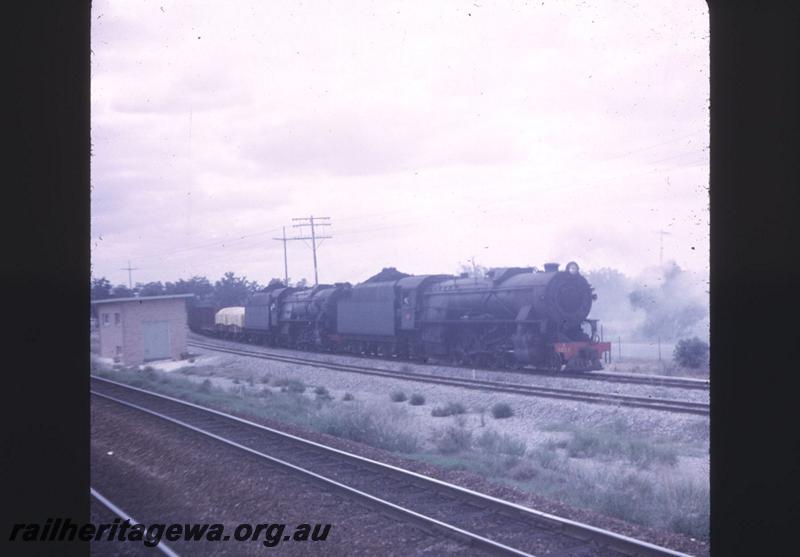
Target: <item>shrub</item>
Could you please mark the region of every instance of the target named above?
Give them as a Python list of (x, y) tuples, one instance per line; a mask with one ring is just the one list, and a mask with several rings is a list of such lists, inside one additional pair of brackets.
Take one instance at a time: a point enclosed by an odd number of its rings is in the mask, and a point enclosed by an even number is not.
[(305, 392), (306, 388), (305, 384), (298, 380), (290, 380), (288, 384), (285, 388), (289, 393), (295, 393), (299, 394)]
[(319, 386), (313, 389), (317, 399), (324, 400), (330, 400), (333, 398), (328, 391), (324, 386)]
[(710, 506), (708, 484), (702, 485), (686, 479), (682, 479), (674, 482), (664, 482), (665, 499), (667, 504), (665, 506), (672, 510), (669, 526), (672, 530), (700, 539), (708, 539), (709, 531)]
[(696, 369), (705, 365), (708, 361), (709, 349), (709, 345), (705, 342), (696, 337), (689, 339), (683, 339), (679, 341), (675, 347), (673, 354), (674, 361), (679, 365), (686, 368)]
[(343, 394), (342, 400), (345, 401), (350, 401), (354, 400), (354, 395), (348, 392), (347, 392)]
[(432, 409), (431, 415), (434, 417), (445, 417), (455, 415), (464, 414), (466, 410), (462, 404), (457, 402), (451, 402), (446, 405), (442, 407), (437, 406)]
[(566, 449), (568, 455), (575, 458), (585, 458), (600, 457), (610, 459), (624, 459), (642, 469), (649, 468), (654, 462), (671, 466), (677, 464), (677, 455), (673, 449), (657, 445), (637, 439), (630, 439), (623, 436), (615, 435), (602, 431), (586, 431), (580, 430), (575, 432), (569, 441), (559, 444)]
[(673, 466), (677, 464), (677, 455), (674, 449), (654, 444), (639, 440), (632, 440), (627, 443), (625, 454), (628, 460), (640, 468), (650, 468), (653, 463), (658, 463)]
[(210, 380), (206, 379), (199, 385), (198, 390), (201, 392), (206, 393), (210, 393), (212, 388), (212, 384)]
[(435, 433), (433, 440), (438, 451), (443, 454), (452, 454), (470, 449), (472, 445), (472, 432), (464, 428), (451, 426)]
[(488, 453), (505, 455), (517, 458), (521, 458), (525, 454), (526, 446), (524, 442), (516, 439), (508, 434), (500, 434), (495, 431), (489, 430), (482, 433), (476, 440), (476, 445)]
[(643, 523), (652, 522), (652, 516), (654, 509), (645, 503), (654, 499), (654, 488), (652, 484), (637, 474), (630, 473), (618, 477), (608, 486), (597, 489), (596, 498), (598, 507), (605, 515), (621, 518), (628, 521)]
[(279, 378), (274, 381), (272, 385), (280, 387), (282, 392), (302, 393), (305, 391), (306, 387), (304, 383), (300, 381), (295, 379)]
[(417, 393), (413, 393), (415, 394), (412, 394), (409, 400), (409, 404), (414, 406), (418, 406), (426, 404), (425, 403), (425, 397), (422, 395)]
[(263, 384), (269, 384), (270, 380), (270, 376), (269, 375), (265, 375), (260, 378), (260, 382)]
[(369, 409), (365, 410), (357, 406), (347, 406), (334, 409), (328, 406), (328, 411), (320, 413), (314, 420), (319, 430), (325, 433), (387, 450), (408, 453), (419, 451), (419, 439), (413, 434), (405, 432), (397, 426), (397, 414), (386, 412), (379, 412)]
[(523, 461), (516, 464), (509, 472), (512, 479), (519, 481), (527, 481), (533, 479), (538, 476), (538, 472), (535, 466), (528, 462)]
[(232, 381), (233, 383), (237, 385), (240, 384), (240, 380), (238, 378), (234, 378)]
[(493, 405), (491, 411), (494, 418), (499, 419), (504, 419), (513, 416), (513, 411), (510, 405), (504, 402), (500, 402)]
[(529, 457), (543, 469), (554, 470), (561, 470), (565, 465), (565, 459), (552, 447), (539, 447), (529, 453)]
[(390, 394), (390, 398), (392, 402), (402, 402), (408, 399), (405, 393), (401, 391), (395, 391)]

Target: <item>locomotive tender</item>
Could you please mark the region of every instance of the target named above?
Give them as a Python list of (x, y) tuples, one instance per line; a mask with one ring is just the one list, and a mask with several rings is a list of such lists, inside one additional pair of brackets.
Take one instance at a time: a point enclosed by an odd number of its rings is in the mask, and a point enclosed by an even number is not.
[(400, 273), (390, 280), (372, 279), (354, 286), (344, 283), (301, 289), (286, 287), (267, 289), (253, 296), (244, 309), (243, 326), (230, 324), (230, 308), (222, 308), (211, 323), (209, 308), (198, 307), (190, 310), (190, 327), (194, 331), (253, 343), (309, 350), (371, 355), (416, 361), (443, 360), (466, 366), (512, 368), (531, 366), (539, 369), (585, 371), (602, 369), (601, 360), (604, 352), (610, 352), (610, 342), (599, 342), (596, 320), (588, 318), (595, 294), (576, 263), (570, 262), (562, 272), (556, 263), (547, 263), (542, 271), (532, 268), (494, 268), (483, 278), (446, 275), (407, 276)]

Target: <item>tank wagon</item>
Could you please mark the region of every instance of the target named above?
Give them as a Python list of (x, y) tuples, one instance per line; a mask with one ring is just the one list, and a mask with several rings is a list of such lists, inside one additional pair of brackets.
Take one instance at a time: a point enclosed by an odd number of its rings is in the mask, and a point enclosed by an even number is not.
[[(588, 319), (595, 294), (576, 263), (570, 262), (562, 272), (556, 263), (547, 263), (542, 271), (531, 267), (491, 269), (483, 278), (446, 275), (405, 276), (388, 280), (368, 281), (352, 286), (347, 282), (304, 289), (276, 288), (260, 292), (246, 305), (242, 328), (234, 333), (235, 337), (248, 342), (309, 350), (359, 354), (419, 361), (438, 360), (479, 367), (518, 368), (528, 366), (542, 369), (586, 371), (602, 369), (602, 353), (610, 351), (610, 343), (600, 341), (597, 334), (597, 320)], [(198, 327), (206, 333), (230, 335), (230, 329)]]

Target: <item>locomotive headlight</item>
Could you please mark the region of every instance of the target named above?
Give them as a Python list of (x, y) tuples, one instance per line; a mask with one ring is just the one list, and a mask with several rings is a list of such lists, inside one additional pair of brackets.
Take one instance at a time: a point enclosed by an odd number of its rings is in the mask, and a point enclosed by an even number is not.
[(566, 270), (571, 274), (578, 274), (579, 272), (579, 267), (577, 263), (575, 262), (571, 262), (567, 264)]

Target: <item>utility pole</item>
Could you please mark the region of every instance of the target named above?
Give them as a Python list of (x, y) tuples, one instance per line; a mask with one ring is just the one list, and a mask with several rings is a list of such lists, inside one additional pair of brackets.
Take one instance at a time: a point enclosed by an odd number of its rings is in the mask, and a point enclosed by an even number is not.
[(273, 240), (282, 241), (283, 243), (284, 264), (285, 278), (285, 286), (289, 287), (288, 278), (288, 270), (287, 247), (287, 241), (290, 239), (287, 239), (285, 225), (283, 228), (283, 234), (282, 238), (273, 238)]
[(477, 271), (474, 255), (469, 259), (472, 267), (472, 272), (474, 281), (477, 285), (478, 280)]
[(665, 235), (670, 235), (670, 233), (666, 231), (662, 230), (657, 231), (660, 235), (660, 257), (659, 262), (660, 266), (663, 266), (663, 240)]
[(133, 290), (132, 289), (132, 276), (131, 271), (134, 270), (138, 270), (138, 268), (132, 268), (131, 265), (130, 261), (128, 261), (128, 266), (119, 270), (126, 270), (128, 271), (129, 279), (129, 289)]
[(292, 226), (294, 227), (300, 227), (309, 226), (311, 235), (310, 237), (304, 236), (292, 238), (292, 240), (311, 240), (312, 244), (312, 248), (314, 269), (314, 281), (315, 287), (318, 283), (318, 270), (316, 250), (317, 250), (317, 239), (322, 240), (332, 238), (332, 236), (320, 236), (316, 234), (316, 227), (323, 226), (331, 226), (330, 222), (324, 222), (330, 220), (330, 217), (315, 217), (312, 215), (307, 218), (295, 218), (291, 219), (299, 223)]

